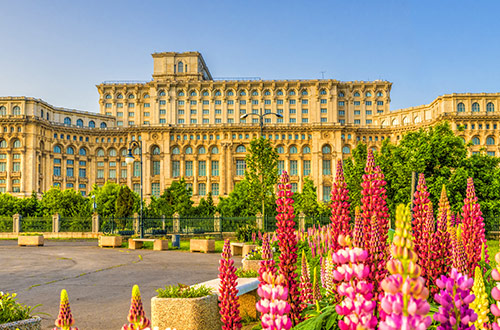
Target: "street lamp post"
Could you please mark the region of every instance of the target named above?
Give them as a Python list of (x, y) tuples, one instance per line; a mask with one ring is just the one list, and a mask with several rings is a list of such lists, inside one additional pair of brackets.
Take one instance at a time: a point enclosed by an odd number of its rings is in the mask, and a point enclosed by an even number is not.
[(253, 113), (246, 113), (240, 116), (240, 119), (244, 119), (251, 115), (254, 115), (259, 117), (260, 135), (261, 138), (263, 135), (264, 121), (264, 117), (267, 115), (274, 115), (279, 118), (283, 118), (283, 115), (282, 115), (278, 113), (274, 113), (268, 112), (270, 113), (264, 113), (262, 112), (262, 108), (260, 108), (260, 112), (259, 114)]
[(126, 156), (125, 160), (127, 164), (134, 164), (135, 158), (132, 152), (134, 148), (139, 148), (140, 160), (140, 219), (139, 217), (140, 225), (140, 239), (144, 238), (144, 232), (143, 209), (143, 158), (142, 141), (135, 141), (135, 140), (130, 142), (128, 151), (128, 155)]

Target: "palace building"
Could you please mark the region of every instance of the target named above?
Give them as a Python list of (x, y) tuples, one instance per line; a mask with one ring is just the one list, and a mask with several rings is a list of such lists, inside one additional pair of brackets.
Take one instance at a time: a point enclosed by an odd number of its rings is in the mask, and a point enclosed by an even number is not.
[(183, 177), (193, 190), (193, 199), (197, 201), (211, 192), (215, 199), (229, 194), (237, 182), (243, 179), (245, 170), (245, 157), (250, 140), (260, 135), (259, 114), (263, 115), (263, 136), (276, 146), (279, 156), (279, 170), (288, 170), (293, 189), (300, 192), (304, 177), (309, 176), (317, 187), (320, 201), (329, 199), (337, 159), (349, 158), (352, 149), (361, 141), (376, 150), (385, 138), (396, 142), (407, 132), (448, 120), (465, 142), (472, 142), (471, 153), (484, 152), (493, 156), (499, 156), (500, 93), (454, 94), (440, 96), (429, 104), (390, 112), (390, 94), (392, 83), (385, 81), (356, 81), (344, 82), (330, 79), (310, 80), (262, 80), (258, 79), (224, 80), (214, 79), (200, 52), (166, 52), (153, 54), (154, 68), (151, 81), (109, 81), (96, 86), (100, 96), (100, 114), (56, 107), (38, 99), (27, 97), (0, 97), (0, 192), (7, 192), (17, 196), (29, 196), (33, 192), (42, 193), (52, 186), (75, 189), (87, 195), (94, 184), (101, 185), (108, 181), (129, 185), (137, 193), (140, 189), (140, 149), (136, 148), (137, 161), (129, 166), (124, 162), (130, 142), (136, 140), (142, 143), (144, 186), (144, 197), (157, 196), (174, 181)]

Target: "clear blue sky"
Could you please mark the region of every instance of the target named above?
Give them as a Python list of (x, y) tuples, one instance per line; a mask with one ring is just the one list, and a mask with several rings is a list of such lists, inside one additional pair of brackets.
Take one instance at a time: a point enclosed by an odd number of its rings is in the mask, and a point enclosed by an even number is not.
[(325, 77), (346, 81), (383, 79), (393, 82), (391, 110), (428, 103), (440, 95), (455, 92), (500, 92), (500, 1), (270, 1), (124, 1), (70, 1), (64, 0), (16, 1), (0, 0), (0, 95), (31, 96), (41, 98), (54, 105), (98, 112), (98, 95), (95, 85), (106, 80), (150, 80), (152, 72), (151, 53), (159, 51), (201, 51), (214, 77), (243, 77), (256, 76), (266, 79), (295, 79), (321, 78), (321, 71), (325, 71)]

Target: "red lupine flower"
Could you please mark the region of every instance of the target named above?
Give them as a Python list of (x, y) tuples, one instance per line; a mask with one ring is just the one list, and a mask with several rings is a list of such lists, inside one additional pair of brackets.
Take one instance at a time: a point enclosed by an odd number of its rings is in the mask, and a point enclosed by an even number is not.
[(337, 171), (335, 181), (333, 184), (331, 195), (331, 215), (332, 245), (333, 252), (337, 251), (340, 247), (338, 243), (338, 239), (339, 235), (350, 236), (350, 227), (349, 223), (350, 219), (349, 214), (349, 198), (347, 186), (344, 177), (342, 161), (338, 159), (337, 166)]
[(221, 319), (223, 324), (222, 329), (225, 330), (230, 330), (241, 329), (241, 318), (239, 314), (239, 304), (237, 294), (237, 282), (236, 269), (234, 266), (234, 261), (232, 258), (229, 239), (225, 239), (224, 245), (221, 260), (220, 258), (219, 275), (220, 282), (219, 291), (219, 303)]

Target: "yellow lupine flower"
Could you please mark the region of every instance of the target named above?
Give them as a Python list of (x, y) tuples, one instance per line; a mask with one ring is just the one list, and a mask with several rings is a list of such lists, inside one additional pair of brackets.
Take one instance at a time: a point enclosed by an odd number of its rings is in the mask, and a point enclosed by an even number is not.
[(477, 266), (475, 269), (474, 283), (472, 289), (475, 296), (475, 300), (469, 306), (474, 310), (478, 317), (474, 325), (476, 329), (486, 329), (484, 325), (489, 322), (488, 315), (489, 309), (488, 296), (486, 292), (481, 269)]

